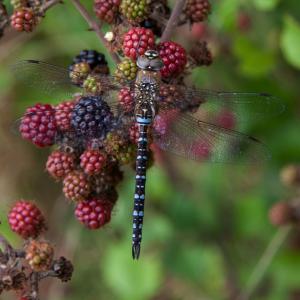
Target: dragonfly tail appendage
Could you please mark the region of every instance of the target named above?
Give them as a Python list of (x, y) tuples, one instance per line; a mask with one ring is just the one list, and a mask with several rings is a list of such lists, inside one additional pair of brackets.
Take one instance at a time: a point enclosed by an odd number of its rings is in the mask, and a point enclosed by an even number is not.
[(148, 125), (144, 124), (139, 124), (139, 135), (137, 148), (136, 169), (136, 180), (134, 200), (133, 219), (133, 224), (132, 247), (132, 253), (133, 259), (139, 259), (141, 241), (142, 239), (142, 230), (144, 214), (145, 187), (146, 179), (146, 168), (148, 157), (148, 150), (147, 131)]

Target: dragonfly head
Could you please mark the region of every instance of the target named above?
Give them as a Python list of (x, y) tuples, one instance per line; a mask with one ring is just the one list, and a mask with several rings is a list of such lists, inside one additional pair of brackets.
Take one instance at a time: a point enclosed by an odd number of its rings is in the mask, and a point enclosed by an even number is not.
[(160, 57), (159, 58), (159, 53), (155, 50), (147, 50), (144, 55), (138, 57), (137, 61), (137, 65), (140, 69), (145, 70), (154, 71), (158, 71), (163, 67), (163, 63)]

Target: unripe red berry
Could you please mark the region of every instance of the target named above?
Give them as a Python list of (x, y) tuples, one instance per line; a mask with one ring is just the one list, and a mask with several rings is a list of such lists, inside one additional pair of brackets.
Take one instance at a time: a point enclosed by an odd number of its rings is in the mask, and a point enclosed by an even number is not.
[(124, 55), (133, 60), (136, 60), (138, 56), (142, 55), (149, 49), (153, 49), (155, 41), (155, 38), (153, 32), (149, 29), (148, 29), (141, 27), (133, 27), (124, 35), (123, 44), (123, 49)]
[(11, 17), (11, 26), (18, 31), (23, 31), (30, 32), (33, 30), (37, 23), (37, 19), (32, 9), (30, 8), (23, 7), (14, 11), (14, 12)]
[(25, 113), (21, 120), (21, 123), (19, 129), (21, 134), (23, 138), (29, 140), (34, 144), (40, 147), (44, 147), (53, 145), (55, 141), (57, 130), (55, 119), (55, 111), (51, 105), (47, 104), (38, 104), (28, 108)]
[(83, 172), (79, 171), (74, 171), (70, 173), (64, 178), (63, 185), (63, 191), (67, 199), (73, 200), (76, 201), (81, 201), (83, 200), (89, 195), (90, 191), (90, 186), (88, 180), (86, 176)]
[(46, 229), (45, 221), (44, 217), (38, 207), (34, 203), (22, 200), (15, 203), (15, 204), (10, 211), (8, 215), (8, 221), (11, 229), (22, 237), (26, 239), (30, 237), (37, 237), (40, 233)]
[(78, 220), (90, 229), (97, 229), (103, 226), (110, 221), (111, 216), (112, 206), (111, 202), (110, 202), (105, 199), (95, 198), (96, 199), (87, 200), (79, 202), (76, 207), (75, 211), (75, 215)]
[(62, 151), (56, 150), (49, 155), (46, 165), (46, 168), (48, 172), (53, 178), (57, 179), (61, 179), (74, 170), (75, 166), (75, 156), (71, 153), (64, 152)]
[(161, 73), (162, 77), (167, 78), (178, 75), (184, 70), (187, 60), (186, 52), (184, 48), (180, 45), (174, 42), (163, 42), (158, 45), (159, 53), (162, 60), (164, 64), (163, 68), (161, 69)]
[(207, 19), (207, 18), (211, 11), (211, 6), (209, 1), (207, 0), (187, 0), (185, 9), (184, 10), (187, 16), (190, 20), (192, 22), (201, 22)]
[(59, 104), (54, 107), (55, 111), (55, 119), (57, 127), (59, 130), (64, 131), (70, 130), (71, 126), (71, 117), (73, 109), (77, 101), (76, 102), (77, 98), (76, 100), (65, 101)]
[(125, 112), (129, 112), (133, 111), (134, 105), (134, 98), (132, 94), (132, 93), (129, 88), (125, 87), (120, 90), (118, 95), (118, 99), (121, 106)]
[(89, 175), (93, 175), (97, 174), (102, 170), (106, 163), (107, 159), (106, 155), (104, 153), (99, 150), (88, 149), (84, 151), (80, 157), (80, 165), (84, 172)]
[(94, 5), (94, 9), (95, 13), (99, 19), (108, 23), (111, 24), (114, 22), (118, 13), (121, 0), (95, 0)]

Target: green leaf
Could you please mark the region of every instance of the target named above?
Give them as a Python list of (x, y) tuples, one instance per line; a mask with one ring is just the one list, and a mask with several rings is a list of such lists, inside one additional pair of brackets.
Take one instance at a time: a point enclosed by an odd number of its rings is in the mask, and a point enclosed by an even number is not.
[(213, 13), (212, 18), (211, 16), (212, 21), (217, 25), (215, 26), (221, 30), (227, 29), (225, 30), (231, 30), (235, 25), (237, 11), (238, 11), (239, 7), (238, 2), (239, 4), (239, 0), (224, 0), (214, 6)]
[(290, 16), (285, 16), (284, 21), (284, 25), (281, 37), (281, 41), (280, 42), (282, 51), (285, 58), (291, 65), (299, 69), (300, 67), (300, 54), (299, 56), (300, 50), (300, 24)]
[(260, 48), (255, 44), (246, 38), (241, 36), (235, 39), (233, 47), (234, 56), (235, 55), (239, 61), (239, 65), (238, 67), (240, 72), (246, 76), (251, 77), (262, 77), (266, 75), (271, 71), (275, 64), (275, 56), (272, 52)]
[(271, 10), (275, 8), (278, 4), (280, 0), (253, 0), (253, 4), (255, 5), (257, 9), (267, 11), (267, 10)]
[(163, 275), (163, 271), (158, 258), (147, 256), (144, 250), (139, 261), (134, 261), (131, 256), (131, 244), (126, 240), (125, 242), (116, 244), (108, 249), (106, 256), (102, 263), (104, 278), (107, 283), (118, 297), (117, 299), (127, 300), (137, 300), (144, 299), (144, 300), (152, 298), (156, 293), (162, 283)]

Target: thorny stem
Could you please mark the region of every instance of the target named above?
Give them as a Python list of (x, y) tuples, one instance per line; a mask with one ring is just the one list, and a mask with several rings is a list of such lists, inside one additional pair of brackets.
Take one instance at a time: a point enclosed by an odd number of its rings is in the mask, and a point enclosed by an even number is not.
[(63, 1), (61, 0), (50, 0), (46, 2), (41, 6), (41, 8), (40, 9), (42, 13), (43, 13), (49, 9), (50, 8), (56, 5), (57, 4), (63, 4)]
[(237, 300), (248, 300), (255, 291), (258, 285), (263, 278), (267, 270), (273, 259), (283, 243), (286, 239), (292, 228), (292, 226), (287, 226), (279, 229), (265, 250), (262, 256), (255, 267), (251, 274), (244, 290), (237, 298)]
[(70, 0), (82, 16), (86, 21), (92, 30), (94, 30), (97, 36), (103, 45), (106, 46), (107, 49), (115, 63), (118, 64), (120, 61), (119, 57), (108, 48), (110, 47), (107, 47), (107, 41), (105, 40), (103, 32), (101, 30), (100, 26), (95, 22), (86, 9), (80, 2), (79, 0)]
[(162, 42), (164, 42), (170, 39), (174, 29), (175, 28), (179, 17), (183, 9), (185, 4), (185, 0), (177, 0), (175, 5), (172, 11), (172, 13), (168, 21), (165, 29), (160, 40)]

